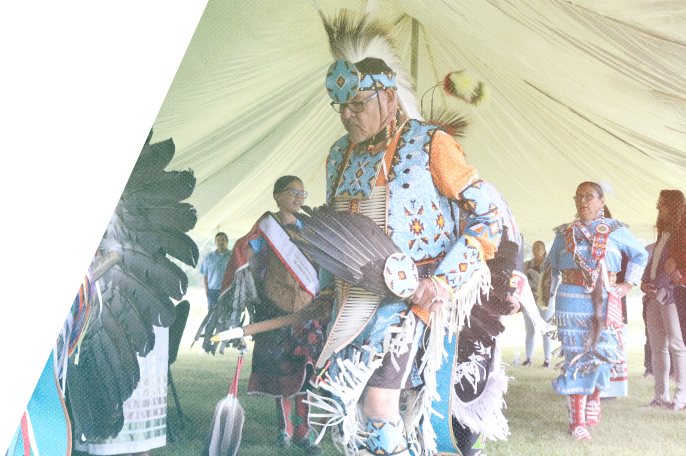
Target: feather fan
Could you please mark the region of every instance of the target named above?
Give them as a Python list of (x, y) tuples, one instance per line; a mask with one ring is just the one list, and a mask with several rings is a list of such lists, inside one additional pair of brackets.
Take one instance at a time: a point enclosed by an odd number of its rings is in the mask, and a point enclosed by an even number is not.
[(304, 214), (299, 213), (295, 216), (304, 224), (301, 233), (303, 240), (292, 239), (293, 243), (312, 256), (313, 260), (329, 270), (334, 275), (354, 285), (380, 296), (390, 296), (391, 292), (386, 285), (383, 275), (383, 270), (387, 257), (401, 251), (393, 242), (370, 218), (360, 214), (338, 211), (324, 205), (313, 209), (303, 206)]
[(78, 356), (70, 359), (67, 375), (67, 392), (75, 425), (75, 435), (89, 439), (113, 437), (119, 433), (123, 424), (123, 402), (130, 397), (139, 382), (140, 374), (137, 356), (146, 356), (155, 344), (153, 326), (169, 327), (175, 321), (175, 308), (170, 298), (181, 300), (187, 289), (188, 279), (185, 273), (166, 256), (169, 255), (191, 266), (196, 266), (199, 254), (197, 245), (185, 233), (194, 227), (198, 217), (192, 205), (180, 202), (190, 196), (195, 186), (195, 180), (192, 171), (164, 171), (174, 156), (174, 145), (171, 139), (150, 145), (152, 131), (147, 139), (105, 232), (97, 253), (94, 262), (114, 251), (118, 256), (120, 262), (95, 279), (102, 292), (100, 300), (95, 300), (98, 307), (91, 312), (91, 320), (78, 351)]

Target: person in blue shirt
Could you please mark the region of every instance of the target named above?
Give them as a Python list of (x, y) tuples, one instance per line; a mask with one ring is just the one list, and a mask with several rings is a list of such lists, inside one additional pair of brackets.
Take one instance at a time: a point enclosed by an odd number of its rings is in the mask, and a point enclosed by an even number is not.
[(230, 258), (231, 253), (228, 249), (228, 236), (223, 232), (218, 232), (215, 237), (215, 241), (216, 249), (205, 256), (200, 267), (200, 273), (203, 274), (203, 284), (208, 303), (208, 311), (216, 304), (218, 299), (223, 277)]

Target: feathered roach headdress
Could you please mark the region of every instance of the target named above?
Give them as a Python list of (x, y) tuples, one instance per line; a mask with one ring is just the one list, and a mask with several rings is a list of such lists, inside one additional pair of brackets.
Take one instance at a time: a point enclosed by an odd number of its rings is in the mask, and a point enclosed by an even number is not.
[[(400, 107), (411, 118), (422, 119), (421, 115), (417, 106), (417, 100), (412, 85), (412, 80), (396, 51), (387, 26), (377, 19), (370, 19), (368, 15), (359, 17), (346, 10), (342, 10), (338, 15), (330, 20), (319, 10), (320, 15), (329, 38), (330, 48), (334, 59), (356, 63), (370, 57), (383, 60), (393, 72), (394, 80), (388, 77), (388, 83), (393, 85), (386, 85), (384, 78), (390, 75), (372, 75), (371, 78), (378, 84), (380, 80), (384, 87), (397, 87)], [(349, 87), (356, 91), (361, 89), (353, 84)], [(359, 81), (364, 82), (365, 76), (370, 76), (362, 74)]]

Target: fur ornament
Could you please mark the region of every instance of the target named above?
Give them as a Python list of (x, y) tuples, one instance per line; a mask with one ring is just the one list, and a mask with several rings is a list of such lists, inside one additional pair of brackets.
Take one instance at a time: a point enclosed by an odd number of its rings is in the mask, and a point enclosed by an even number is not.
[(452, 96), (462, 100), (466, 103), (476, 105), (484, 99), (485, 95), (484, 84), (480, 81), (476, 81), (462, 70), (449, 72), (444, 78), (443, 83), (443, 87), (446, 93)]

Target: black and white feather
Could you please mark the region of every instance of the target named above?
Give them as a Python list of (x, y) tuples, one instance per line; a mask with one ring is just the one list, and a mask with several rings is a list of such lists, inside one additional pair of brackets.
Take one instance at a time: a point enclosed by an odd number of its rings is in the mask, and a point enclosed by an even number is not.
[(155, 344), (153, 326), (169, 327), (175, 320), (175, 309), (172, 299), (180, 300), (187, 290), (188, 279), (183, 270), (169, 259), (167, 254), (190, 266), (195, 266), (199, 257), (198, 247), (186, 233), (195, 226), (197, 216), (194, 206), (180, 201), (188, 198), (194, 190), (195, 180), (192, 171), (164, 171), (174, 155), (174, 145), (171, 139), (152, 144), (150, 132), (101, 241), (94, 262), (112, 252), (116, 252), (121, 260), (95, 282), (101, 293), (101, 298), (94, 299), (90, 322), (76, 356), (70, 357), (67, 375), (67, 392), (75, 427), (75, 435), (88, 439), (113, 437), (118, 434), (123, 424), (122, 403), (130, 397), (140, 378), (137, 355), (146, 356)]
[(295, 215), (304, 224), (300, 234), (304, 240), (292, 239), (293, 243), (310, 255), (314, 261), (336, 276), (350, 283), (380, 296), (393, 296), (384, 281), (383, 272), (386, 259), (391, 255), (400, 251), (387, 234), (375, 224), (373, 220), (363, 215), (349, 212), (337, 211), (328, 206), (322, 206), (312, 209), (303, 205), (303, 212)]

